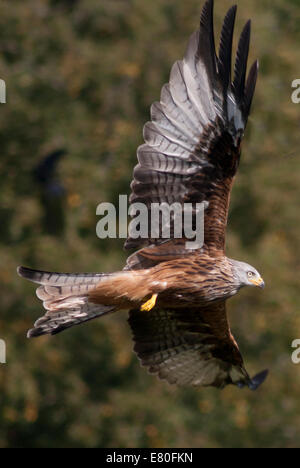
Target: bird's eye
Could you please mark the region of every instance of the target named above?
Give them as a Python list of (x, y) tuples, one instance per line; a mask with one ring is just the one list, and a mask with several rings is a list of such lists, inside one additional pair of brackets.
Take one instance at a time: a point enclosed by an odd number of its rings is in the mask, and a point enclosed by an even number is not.
[(254, 273), (250, 271), (247, 273), (248, 277), (253, 277), (254, 275)]

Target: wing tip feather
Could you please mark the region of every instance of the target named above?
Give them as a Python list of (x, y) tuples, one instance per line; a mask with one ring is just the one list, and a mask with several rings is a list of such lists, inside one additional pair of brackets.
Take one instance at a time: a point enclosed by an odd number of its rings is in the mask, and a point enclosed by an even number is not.
[(251, 380), (251, 382), (249, 385), (250, 390), (254, 391), (256, 390), (263, 384), (267, 377), (269, 373), (269, 371), (268, 369), (264, 369), (266, 370), (260, 372), (254, 376)]
[(238, 382), (237, 385), (241, 389), (247, 386), (250, 390), (255, 391), (263, 384), (267, 377), (269, 373), (269, 369), (265, 369), (257, 374), (251, 379), (249, 378), (243, 381)]

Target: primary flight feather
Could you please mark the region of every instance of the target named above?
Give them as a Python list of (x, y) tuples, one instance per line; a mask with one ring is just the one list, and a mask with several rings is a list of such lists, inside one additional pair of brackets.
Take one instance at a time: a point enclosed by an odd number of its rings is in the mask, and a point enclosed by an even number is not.
[(264, 282), (255, 268), (245, 263), (230, 259), (225, 254), (225, 235), (231, 189), (239, 163), (241, 142), (245, 130), (257, 79), (258, 61), (254, 62), (247, 76), (247, 66), (250, 38), (250, 21), (246, 23), (240, 37), (232, 74), (232, 41), (237, 6), (230, 8), (223, 23), (218, 54), (216, 53), (213, 26), (213, 0), (208, 0), (203, 7), (199, 30), (191, 36), (184, 58), (173, 65), (169, 83), (163, 86), (160, 101), (151, 106), (151, 121), (144, 126), (144, 143), (137, 151), (138, 162), (133, 175), (131, 203), (139, 202), (144, 204), (150, 212), (154, 203), (180, 204), (183, 208), (188, 204), (192, 209), (191, 223), (194, 224), (198, 203), (205, 202), (204, 221), (204, 243), (201, 248), (188, 249), (184, 231), (181, 236), (174, 235), (176, 219), (172, 212), (169, 238), (153, 237), (150, 227), (147, 238), (136, 238), (129, 233), (125, 248), (140, 249), (129, 257), (123, 271), (114, 273), (76, 274), (49, 273), (19, 267), (18, 274), (38, 284), (37, 294), (47, 311), (28, 333), (28, 337), (57, 333), (72, 326), (121, 309), (129, 310), (129, 323), (132, 329), (136, 352), (142, 364), (151, 372), (173, 384), (183, 385), (224, 387), (229, 384), (256, 389), (266, 378), (267, 370), (251, 379), (246, 370), (237, 344), (231, 333), (226, 312), (226, 300), (234, 295), (244, 286), (264, 287)]

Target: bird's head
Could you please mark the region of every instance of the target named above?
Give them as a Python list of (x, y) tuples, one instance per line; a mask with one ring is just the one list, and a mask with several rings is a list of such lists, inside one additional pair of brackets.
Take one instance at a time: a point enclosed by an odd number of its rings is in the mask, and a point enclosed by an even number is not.
[(261, 276), (257, 270), (252, 266), (246, 263), (237, 261), (235, 260), (231, 260), (233, 267), (233, 273), (236, 280), (238, 281), (240, 286), (254, 286), (264, 288), (265, 284)]

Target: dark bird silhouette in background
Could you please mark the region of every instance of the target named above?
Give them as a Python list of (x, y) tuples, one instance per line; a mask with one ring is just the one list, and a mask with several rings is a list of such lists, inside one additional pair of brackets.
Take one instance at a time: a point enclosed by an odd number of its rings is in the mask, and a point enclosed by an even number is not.
[(57, 168), (60, 161), (67, 151), (63, 149), (59, 149), (46, 154), (33, 171), (33, 176), (39, 187), (40, 201), (43, 208), (43, 216), (42, 223), (44, 231), (51, 235), (55, 235), (59, 236), (63, 234), (65, 226), (65, 189), (57, 173)]

